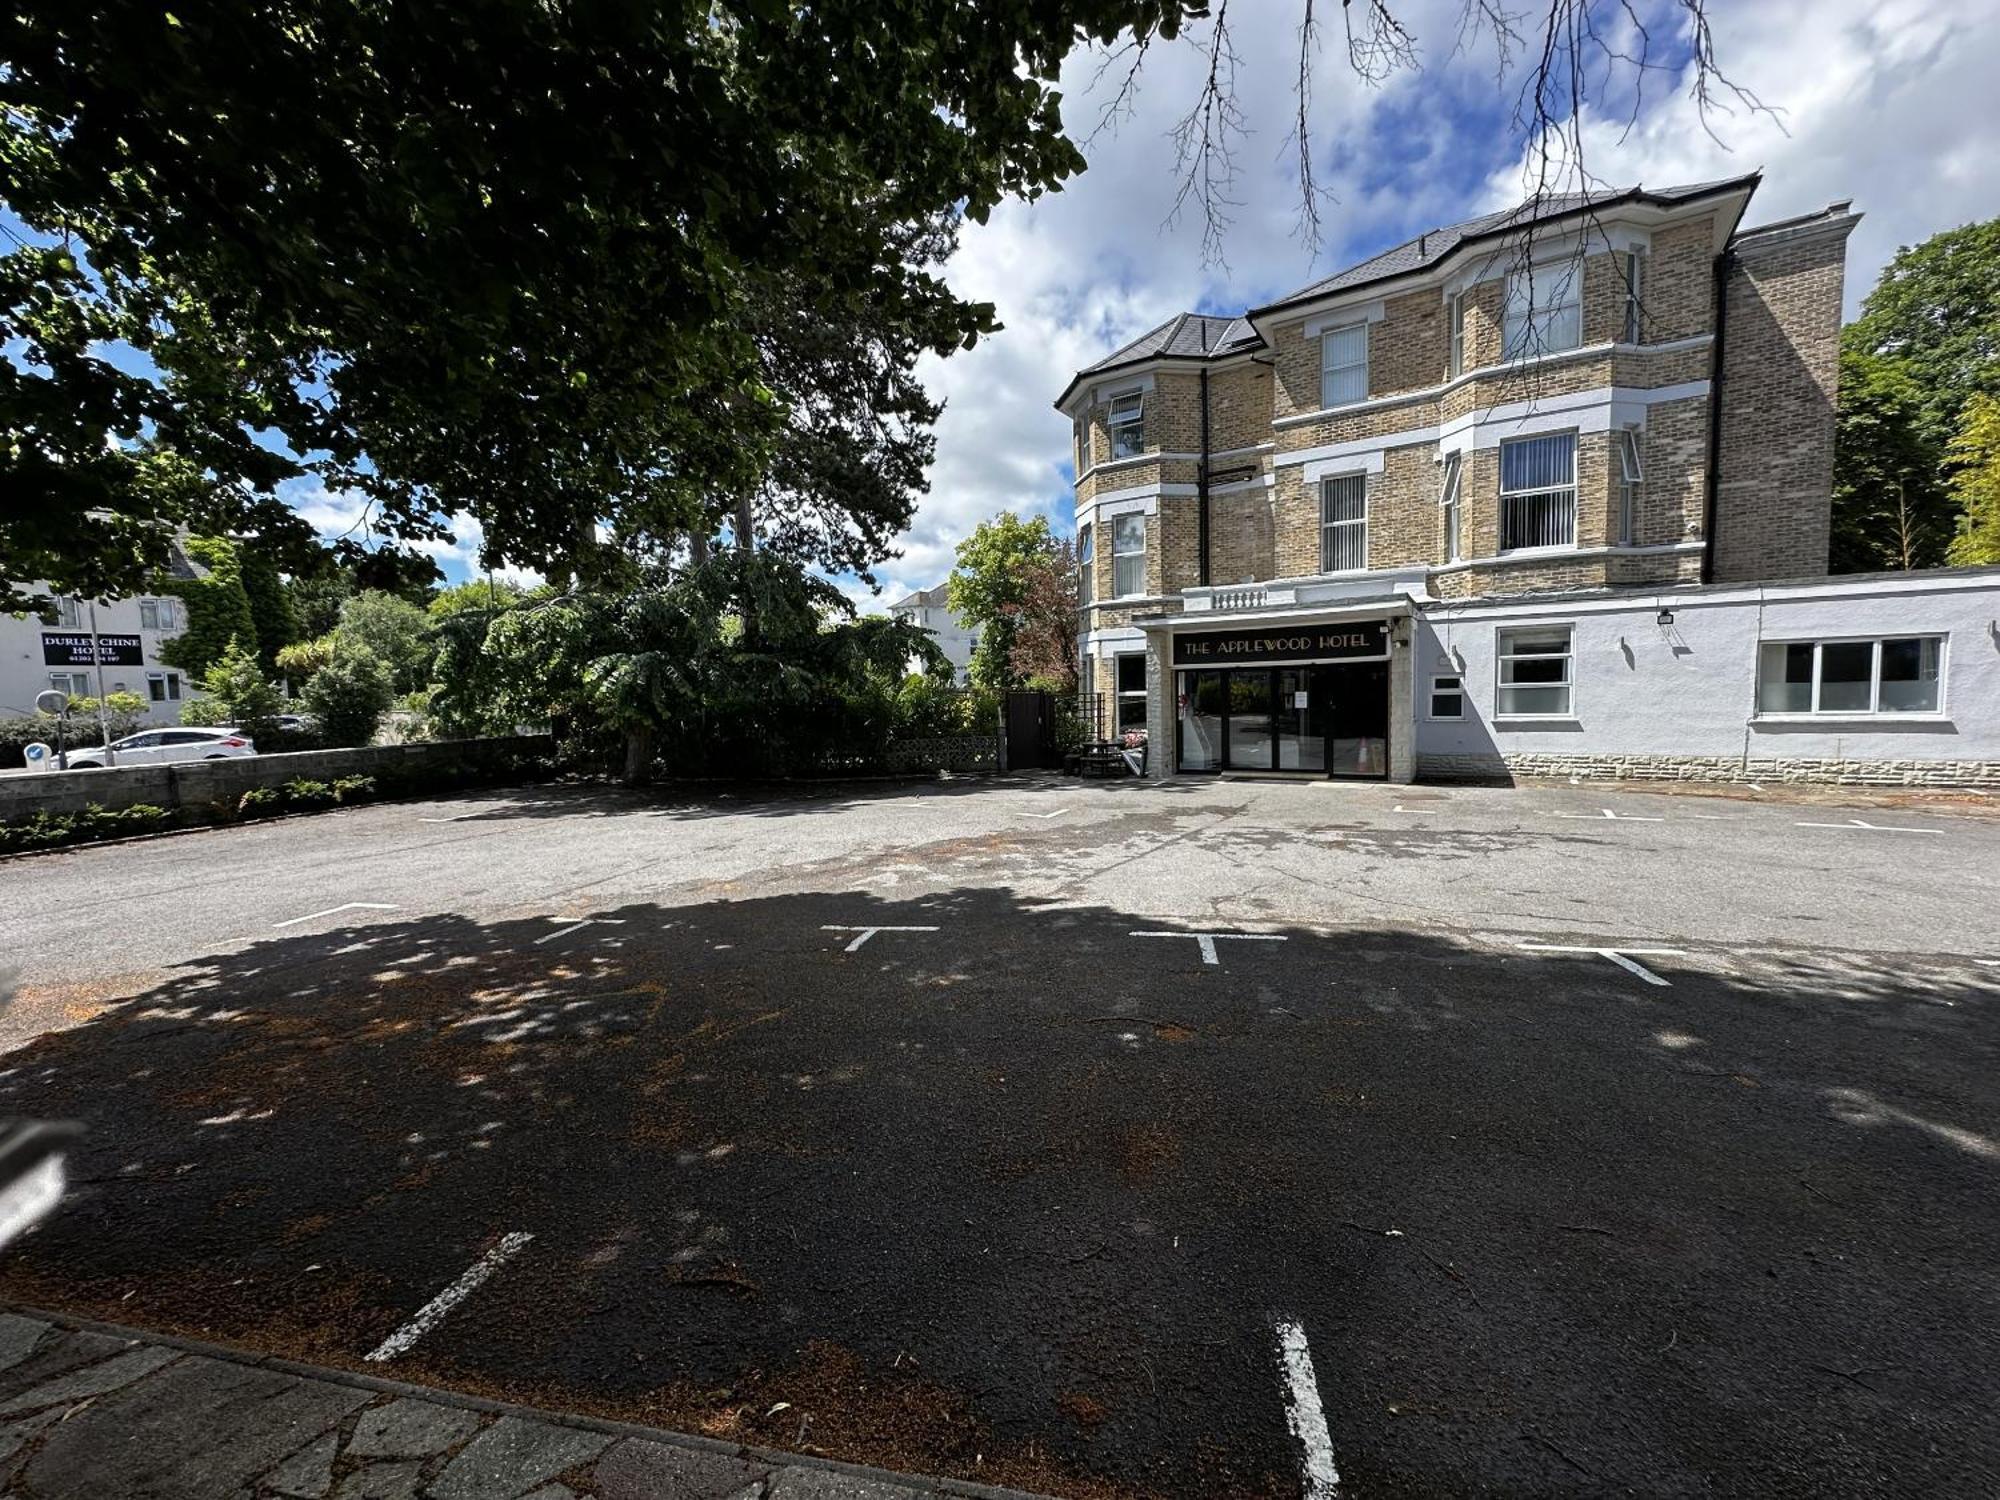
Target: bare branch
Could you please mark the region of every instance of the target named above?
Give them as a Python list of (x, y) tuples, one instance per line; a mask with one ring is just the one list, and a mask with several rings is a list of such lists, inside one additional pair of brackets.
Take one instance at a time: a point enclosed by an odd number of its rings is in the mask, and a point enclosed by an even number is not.
[(1232, 196), (1238, 173), (1233, 138), (1247, 134), (1247, 119), (1236, 97), (1235, 80), (1239, 61), (1229, 33), (1228, 0), (1221, 0), (1216, 9), (1206, 49), (1207, 67), (1203, 87), (1194, 105), (1168, 133), (1175, 145), (1176, 194), (1162, 229), (1175, 228), (1192, 199), (1202, 217), (1202, 265), (1228, 268), (1224, 242), (1232, 220), (1230, 211), (1242, 205)]

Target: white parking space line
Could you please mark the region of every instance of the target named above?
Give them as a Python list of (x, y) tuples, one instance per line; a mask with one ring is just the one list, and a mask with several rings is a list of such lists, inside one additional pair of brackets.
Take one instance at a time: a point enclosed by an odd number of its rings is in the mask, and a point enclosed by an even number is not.
[(1942, 834), (1945, 830), (1930, 828), (1919, 828), (1885, 825), (1874, 825), (1859, 819), (1851, 819), (1842, 823), (1798, 822), (1794, 826), (1810, 828), (1845, 830), (1850, 828), (1864, 830), (1919, 834)]
[(1663, 816), (1649, 816), (1620, 814), (1608, 808), (1603, 808), (1597, 814), (1558, 812), (1553, 815), (1560, 818), (1597, 820), (1598, 819), (1620, 821), (1662, 822), (1666, 820)]
[(1192, 938), (1197, 942), (1204, 964), (1214, 966), (1220, 964), (1215, 942), (1219, 940), (1252, 941), (1287, 941), (1283, 935), (1265, 934), (1172, 932), (1165, 931), (1133, 931), (1127, 935), (1136, 938)]
[(1328, 1426), (1304, 1329), (1298, 1321), (1283, 1317), (1275, 1325), (1281, 1369), (1284, 1379), (1284, 1397), (1288, 1424), (1303, 1453), (1303, 1500), (1337, 1500), (1340, 1483)]
[(444, 824), (462, 821), (480, 816), (477, 812), (469, 812), (449, 817), (419, 817), (418, 822), (434, 824)]
[(377, 910), (395, 910), (400, 909), (396, 903), (368, 902), (355, 901), (343, 903), (338, 906), (274, 923), (274, 928), (282, 928), (312, 921), (337, 914), (344, 911), (360, 909)]
[[(539, 946), (574, 933), (592, 925), (624, 925), (624, 919), (586, 918), (574, 922), (533, 942)], [(553, 921), (561, 921), (561, 918), (549, 918)]]
[(1978, 958), (1973, 960), (1973, 964), (1984, 967), (2000, 967), (2000, 958)]
[(1050, 819), (1068, 812), (1069, 808), (1059, 808), (1047, 813), (1029, 813), (1028, 816), (1040, 819)]
[(1671, 987), (1670, 982), (1642, 964), (1635, 961), (1630, 955), (1680, 955), (1684, 950), (1674, 948), (1627, 948), (1621, 949), (1581, 945), (1559, 945), (1540, 943), (1533, 940), (1522, 940), (1516, 945), (1521, 949), (1540, 952), (1564, 952), (1593, 954), (1606, 959), (1651, 984), (1662, 987)]
[(849, 932), (859, 934), (842, 950), (847, 953), (856, 952), (878, 933), (885, 932), (935, 932), (940, 929), (936, 926), (871, 926), (831, 925), (823, 925), (822, 930), (832, 932)]
[(370, 1362), (385, 1362), (405, 1352), (534, 1238), (530, 1232), (510, 1232), (455, 1281), (423, 1307), (412, 1319), (394, 1332), (365, 1357)]

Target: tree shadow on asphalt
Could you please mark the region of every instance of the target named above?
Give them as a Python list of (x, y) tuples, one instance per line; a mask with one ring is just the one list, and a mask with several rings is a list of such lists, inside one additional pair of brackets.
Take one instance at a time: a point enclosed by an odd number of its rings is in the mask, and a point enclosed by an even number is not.
[(540, 818), (618, 817), (640, 814), (682, 820), (743, 816), (786, 817), (840, 812), (875, 803), (921, 798), (946, 800), (1002, 794), (1069, 792), (1097, 797), (1187, 796), (1207, 784), (1193, 781), (1153, 782), (1137, 778), (1079, 779), (1044, 772), (1007, 775), (855, 781), (727, 782), (670, 782), (639, 788), (593, 785), (529, 786), (462, 799), (491, 804), (462, 815), (454, 821), (487, 822)]
[(382, 1373), (362, 1357), (509, 1232), (535, 1241), (385, 1373), (749, 1442), (1068, 1494), (1203, 1496), (1297, 1492), (1270, 1326), (1282, 1314), (1307, 1328), (1355, 1493), (1590, 1492), (1625, 1486), (1803, 1493), (1960, 1489), (1991, 1466), (1993, 1280), (1998, 991), (1970, 966), (1839, 959), (1678, 966), (1656, 987), (1593, 955), (1493, 950), (1419, 932), (1269, 928), (1284, 943), (1215, 938), (1215, 964), (1175, 923), (967, 888), (904, 902), (849, 891), (484, 924), (449, 914), (268, 939), (185, 966), (172, 980), (13, 1055), (0, 1083), (7, 1112), (86, 1121), (71, 1199), (0, 1264), (0, 1293), (28, 1303)]

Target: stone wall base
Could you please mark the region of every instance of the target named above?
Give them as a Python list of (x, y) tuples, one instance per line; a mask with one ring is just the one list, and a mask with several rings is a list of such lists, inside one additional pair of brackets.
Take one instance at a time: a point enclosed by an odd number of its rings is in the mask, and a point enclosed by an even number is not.
[(1524, 777), (1754, 783), (1758, 782), (1950, 787), (2000, 787), (2000, 761), (1948, 760), (1860, 760), (1819, 758), (1662, 756), (1573, 753), (1522, 753), (1507, 755), (1419, 755), (1417, 769), (1419, 781), (1511, 781)]

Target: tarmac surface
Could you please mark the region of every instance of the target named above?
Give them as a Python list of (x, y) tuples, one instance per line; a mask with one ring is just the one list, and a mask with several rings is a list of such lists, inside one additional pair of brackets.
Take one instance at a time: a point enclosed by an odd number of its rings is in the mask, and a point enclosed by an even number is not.
[(2000, 1210), (2000, 818), (1972, 802), (1884, 806), (1880, 799), (1205, 783), (1168, 787), (1031, 780), (691, 799), (551, 790), (392, 806), (0, 864), (17, 988), (0, 1111), (88, 1123), (64, 1208), (0, 1260), (0, 1298), (514, 1402), (899, 1469), (1071, 1496), (1554, 1494), (1990, 1494), (2000, 1488)]

